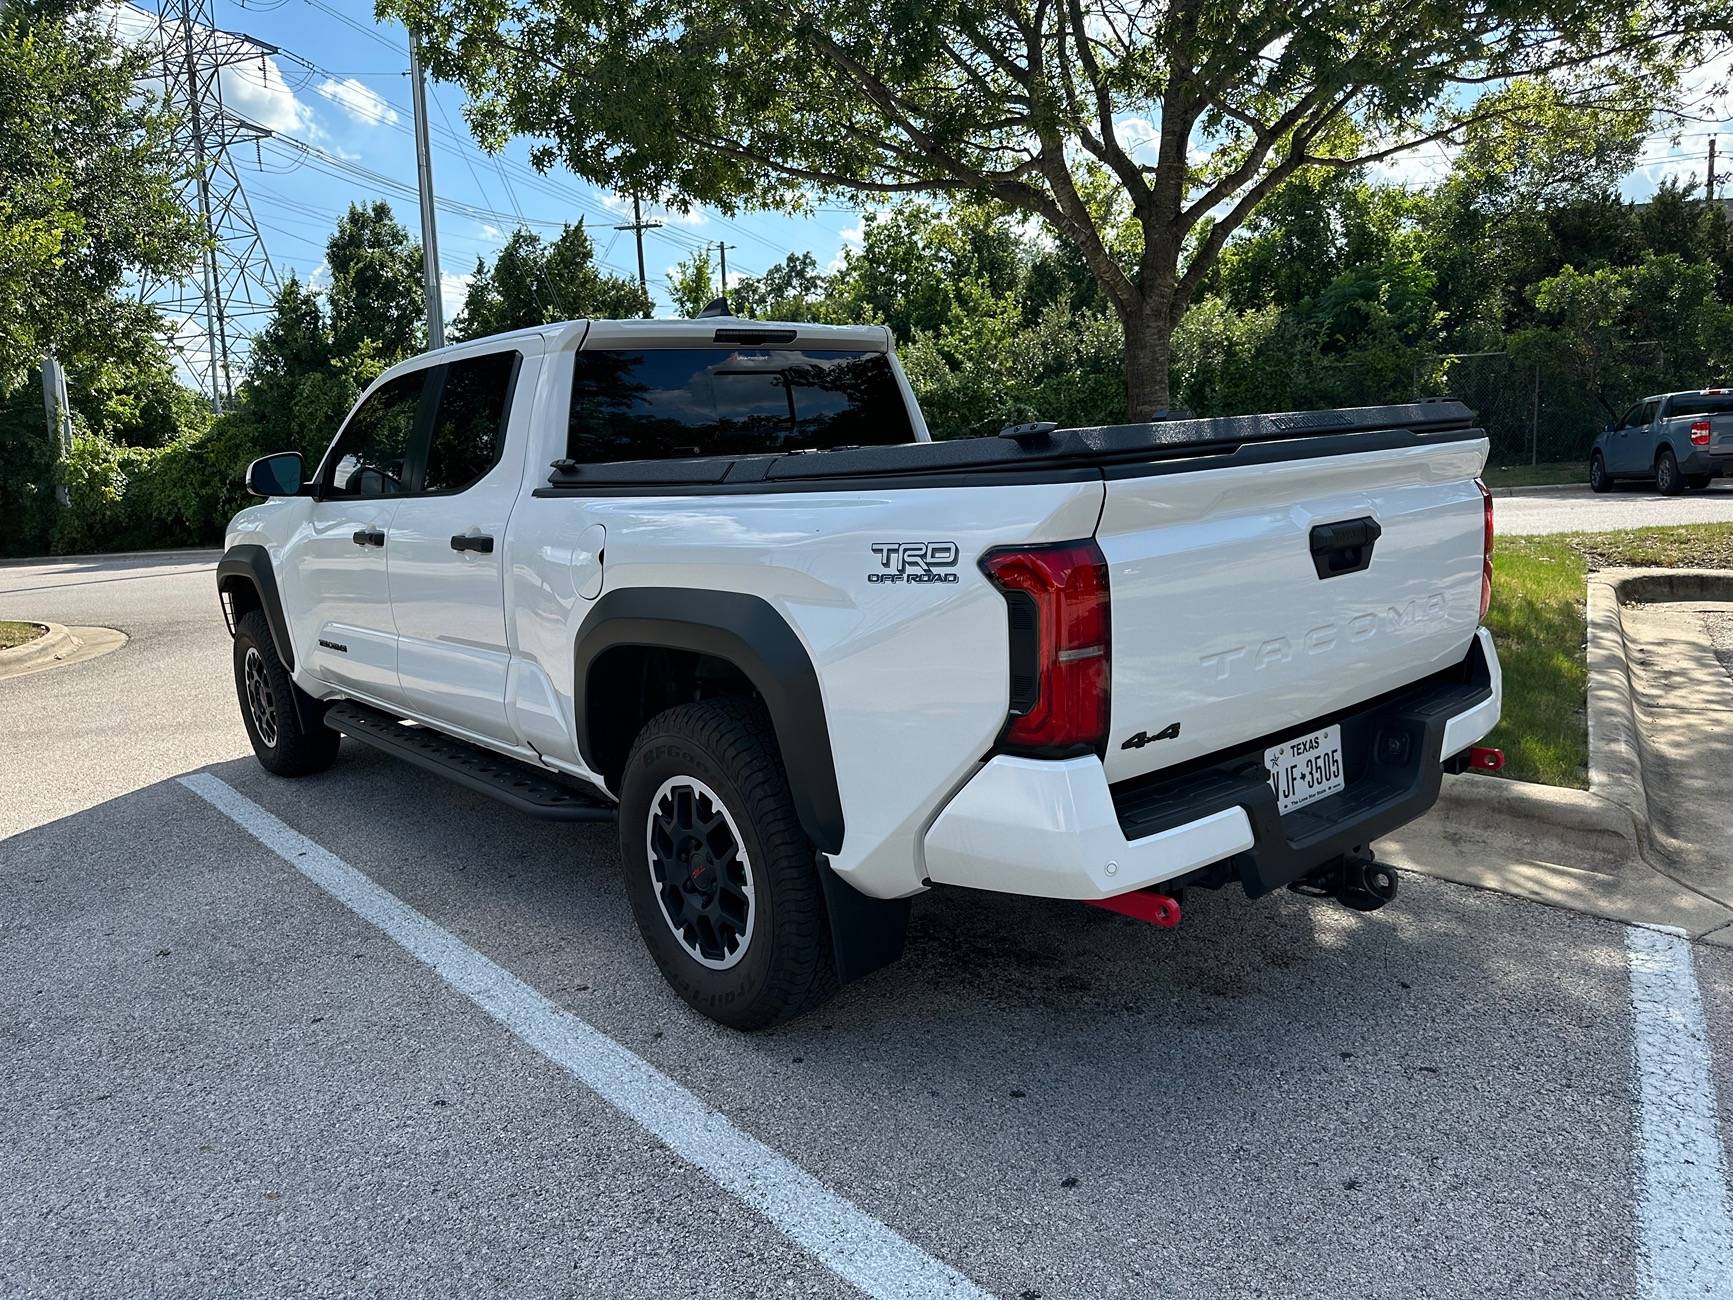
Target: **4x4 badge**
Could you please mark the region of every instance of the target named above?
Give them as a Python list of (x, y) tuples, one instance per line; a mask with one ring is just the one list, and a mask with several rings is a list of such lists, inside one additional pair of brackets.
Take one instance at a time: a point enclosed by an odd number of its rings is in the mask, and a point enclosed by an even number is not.
[(1121, 749), (1139, 749), (1156, 741), (1179, 738), (1181, 731), (1181, 723), (1176, 722), (1168, 725), (1152, 736), (1145, 732), (1140, 731), (1122, 742)]

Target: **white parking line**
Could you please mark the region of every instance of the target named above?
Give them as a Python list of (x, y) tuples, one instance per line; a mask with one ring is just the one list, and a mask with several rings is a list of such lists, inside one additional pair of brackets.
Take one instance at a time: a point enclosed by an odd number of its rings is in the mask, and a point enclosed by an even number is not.
[(876, 1300), (919, 1300), (939, 1296), (965, 1300), (987, 1300), (987, 1292), (833, 1192), (808, 1173), (742, 1131), (684, 1087), (440, 927), (357, 870), (212, 775), (199, 773), (178, 778), (184, 786), (220, 810), (302, 874), (384, 933), (502, 1025), (752, 1208), (837, 1275)]
[(1647, 1300), (1679, 1300), (1684, 1297), (1733, 1298), (1733, 1228), (1707, 1031), (1691, 946), (1680, 932), (1632, 926), (1627, 929), (1633, 1012), (1633, 1050), (1639, 1106), (1637, 1214), (1639, 1229), (1638, 1291)]

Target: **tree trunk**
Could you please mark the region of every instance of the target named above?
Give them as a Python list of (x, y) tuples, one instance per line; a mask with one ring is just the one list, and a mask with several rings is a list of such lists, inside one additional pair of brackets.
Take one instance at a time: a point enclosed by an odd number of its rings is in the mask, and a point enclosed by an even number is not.
[(1124, 322), (1124, 349), (1123, 354), (1128, 422), (1146, 421), (1171, 407), (1170, 369), (1173, 328), (1165, 311), (1146, 311), (1132, 313)]

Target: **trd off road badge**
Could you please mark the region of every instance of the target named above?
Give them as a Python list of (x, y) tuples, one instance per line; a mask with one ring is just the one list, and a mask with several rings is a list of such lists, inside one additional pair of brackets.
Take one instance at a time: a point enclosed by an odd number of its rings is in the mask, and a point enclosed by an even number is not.
[(960, 580), (955, 570), (960, 555), (957, 543), (946, 541), (871, 543), (870, 547), (879, 564), (879, 569), (868, 573), (868, 583), (931, 583), (954, 584)]

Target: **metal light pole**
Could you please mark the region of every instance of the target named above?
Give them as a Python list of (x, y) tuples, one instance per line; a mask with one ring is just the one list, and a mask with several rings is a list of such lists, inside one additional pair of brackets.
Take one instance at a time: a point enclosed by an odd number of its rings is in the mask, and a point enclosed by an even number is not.
[(445, 346), (430, 147), (427, 121), (424, 79), (413, 36), (410, 43), (410, 64), (424, 269), (424, 281), (429, 349), (436, 349)]

